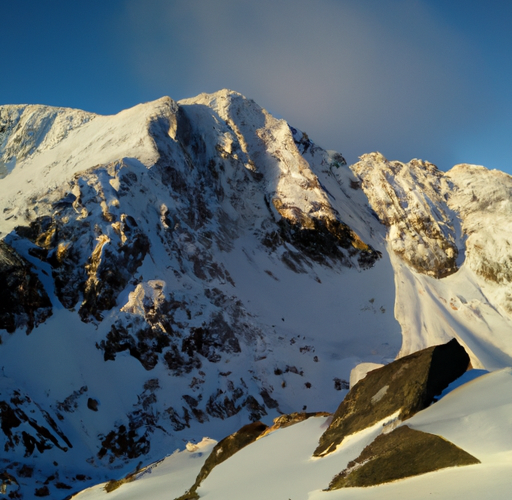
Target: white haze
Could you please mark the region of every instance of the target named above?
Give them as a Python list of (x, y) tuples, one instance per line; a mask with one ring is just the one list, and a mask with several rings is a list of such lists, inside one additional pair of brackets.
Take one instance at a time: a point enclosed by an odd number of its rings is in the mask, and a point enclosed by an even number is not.
[(493, 111), (492, 106), (474, 109), (475, 96), (466, 75), (479, 73), (485, 63), (473, 46), (467, 33), (453, 30), (440, 14), (422, 2), (400, 1), (377, 5), (372, 2), (295, 1), (273, 2), (266, 0), (257, 3), (223, 0), (215, 3), (200, 0), (192, 2), (176, 1), (171, 3), (155, 0), (149, 8), (139, 2), (130, 2), (126, 22), (131, 28), (128, 38), (123, 37), (123, 43), (128, 43), (127, 54), (137, 77), (155, 88), (155, 97), (173, 87), (188, 94), (181, 97), (228, 88), (235, 89), (304, 130), (323, 147), (343, 152), (351, 164), (363, 153), (378, 150), (388, 157), (405, 161), (416, 156), (437, 163), (440, 168), (448, 170), (454, 163), (472, 160), (456, 156), (453, 130), (465, 135), (465, 127), (477, 114), (482, 121)]

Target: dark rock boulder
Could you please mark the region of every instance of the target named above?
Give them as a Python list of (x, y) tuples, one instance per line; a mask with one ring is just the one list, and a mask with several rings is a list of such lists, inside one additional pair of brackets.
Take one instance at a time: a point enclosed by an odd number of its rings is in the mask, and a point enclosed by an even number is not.
[(467, 370), (470, 360), (466, 352), (455, 338), (446, 344), (430, 347), (397, 360), (381, 368), (370, 372), (352, 388), (334, 414), (332, 422), (319, 441), (319, 445), (315, 451), (313, 456), (323, 456), (335, 450), (345, 437), (368, 427), (398, 412), (398, 419), (403, 421), (430, 405), (434, 400), (450, 383), (458, 378)]
[(183, 495), (175, 500), (193, 500), (198, 499), (197, 489), (204, 480), (210, 474), (214, 467), (225, 461), (246, 446), (252, 443), (257, 439), (264, 434), (268, 427), (260, 421), (243, 426), (241, 429), (220, 441), (213, 449), (200, 471), (193, 486)]
[(333, 478), (328, 489), (331, 490), (346, 487), (361, 487), (372, 486), (426, 473), (448, 467), (462, 466), (481, 463), (478, 459), (439, 436), (412, 429), (406, 426), (401, 426), (387, 434), (381, 434), (369, 445), (362, 452), (358, 458), (348, 464), (347, 468)]
[(19, 327), (25, 327), (28, 335), (34, 327), (43, 322), (52, 314), (52, 304), (42, 284), (27, 262), (12, 248), (3, 241), (0, 242), (0, 328), (12, 333)]

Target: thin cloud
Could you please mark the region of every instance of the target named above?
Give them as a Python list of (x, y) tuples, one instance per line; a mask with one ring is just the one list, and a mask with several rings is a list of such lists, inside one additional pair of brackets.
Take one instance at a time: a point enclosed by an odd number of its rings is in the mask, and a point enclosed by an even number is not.
[(461, 125), (474, 111), (467, 105), (471, 95), (467, 76), (481, 63), (473, 55), (470, 41), (464, 34), (455, 32), (426, 2), (403, 0), (381, 3), (360, 1), (308, 0), (254, 2), (229, 0), (155, 1), (142, 3), (134, 1), (128, 3), (123, 25), (127, 25), (126, 36), (126, 55), (140, 81), (157, 91), (179, 98), (227, 87), (241, 92), (305, 131), (323, 147), (341, 150), (353, 162), (361, 154), (378, 149), (395, 159), (407, 161), (412, 157), (427, 156), (435, 142), (435, 154), (440, 158), (451, 158), (451, 145), (443, 139), (449, 130)]

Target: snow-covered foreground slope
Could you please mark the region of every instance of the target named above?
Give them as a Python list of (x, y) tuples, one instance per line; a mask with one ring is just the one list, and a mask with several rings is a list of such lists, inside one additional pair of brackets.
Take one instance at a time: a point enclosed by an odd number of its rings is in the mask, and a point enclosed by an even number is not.
[[(512, 387), (512, 369), (504, 369), (480, 377), (450, 392), (440, 401), (407, 421), (407, 425), (413, 428), (442, 436), (479, 458), (481, 464), (446, 469), (370, 488), (349, 488), (332, 491), (324, 491), (332, 477), (346, 467), (347, 463), (358, 455), (381, 431), (382, 423), (352, 436), (344, 442), (337, 452), (320, 459), (312, 459), (312, 453), (326, 426), (326, 418), (312, 418), (287, 428), (277, 430), (240, 451), (230, 459), (216, 467), (198, 491), (201, 499), (245, 498), (249, 500), (291, 498), (299, 500), (364, 499), (427, 499), (431, 498), (477, 500), (488, 498), (503, 500), (509, 498), (512, 481), (510, 470), (512, 463), (512, 412), (510, 394)], [(103, 484), (88, 490), (75, 497), (81, 500), (112, 498), (123, 500), (150, 497), (156, 500), (180, 496), (184, 491), (178, 480), (198, 473), (206, 455), (210, 450), (206, 441), (197, 452), (181, 451), (168, 457), (149, 471), (142, 472), (135, 481), (121, 486), (111, 493), (106, 493)]]
[(276, 118), (242, 95), (226, 90), (178, 102), (166, 97), (110, 116), (42, 106), (0, 106), (0, 339), (1, 467), (17, 481), (24, 498), (46, 494), (56, 499), (110, 478), (119, 478), (207, 435), (218, 441), (250, 421), (270, 421), (279, 414), (297, 411), (334, 411), (348, 390), (350, 371), (359, 363), (385, 364), (400, 356), (456, 337), (467, 350), (474, 368), (499, 369), (512, 365), (509, 258), (507, 232), (512, 184), (508, 175), (461, 165), (444, 174), (426, 162), (392, 163), (376, 153), (362, 157), (361, 163), (348, 168), (339, 153), (324, 151), (299, 130)]

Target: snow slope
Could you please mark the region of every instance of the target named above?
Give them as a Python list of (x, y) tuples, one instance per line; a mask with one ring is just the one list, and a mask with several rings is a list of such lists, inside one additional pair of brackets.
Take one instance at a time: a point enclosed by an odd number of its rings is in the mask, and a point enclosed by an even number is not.
[[(349, 488), (332, 491), (324, 491), (332, 477), (338, 472), (381, 432), (382, 422), (345, 440), (336, 453), (314, 460), (311, 455), (326, 425), (325, 417), (309, 419), (286, 429), (279, 429), (243, 449), (227, 461), (216, 467), (198, 491), (200, 498), (212, 499), (223, 498), (271, 499), (290, 498), (301, 500), (354, 499), (426, 499), (430, 498), (475, 500), (492, 497), (500, 500), (509, 498), (512, 481), (510, 470), (512, 459), (512, 417), (510, 395), (512, 379), (512, 369), (503, 369), (480, 377), (455, 389), (434, 405), (420, 412), (406, 422), (409, 427), (442, 436), (479, 458), (482, 463), (470, 466), (450, 468), (374, 487), (362, 488)], [(173, 476), (180, 473), (181, 462), (174, 468), (170, 461), (188, 458), (189, 465), (194, 462), (194, 453), (183, 451), (168, 458), (156, 466), (152, 473), (164, 470), (169, 483), (158, 483), (163, 476), (157, 475), (155, 480), (143, 473), (135, 482), (121, 486), (117, 491), (108, 494), (99, 486), (79, 494), (76, 498), (82, 500), (113, 498), (123, 500), (149, 495), (155, 499), (176, 497), (183, 493), (174, 483)], [(194, 469), (197, 473), (202, 465), (197, 463)]]

